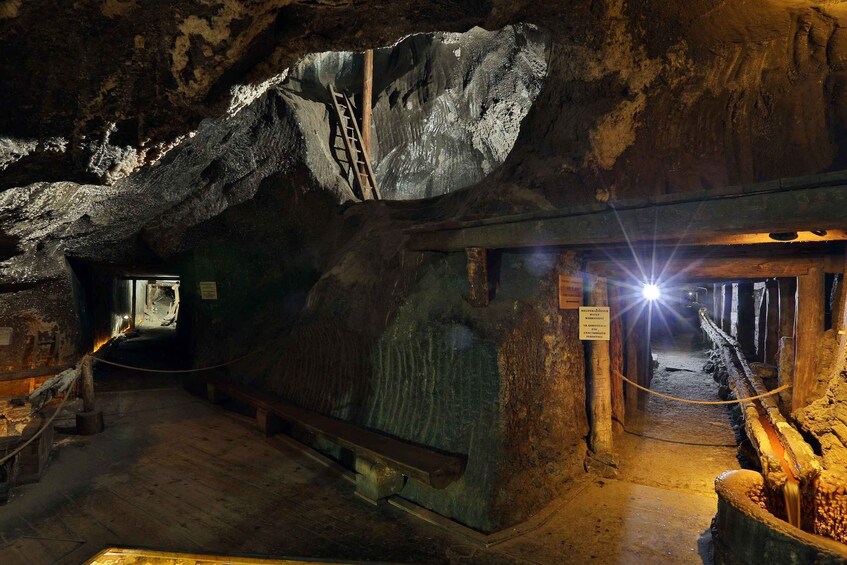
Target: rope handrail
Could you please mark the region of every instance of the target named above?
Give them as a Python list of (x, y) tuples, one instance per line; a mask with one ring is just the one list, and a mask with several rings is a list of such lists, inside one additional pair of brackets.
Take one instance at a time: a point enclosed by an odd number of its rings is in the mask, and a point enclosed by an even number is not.
[(253, 351), (225, 362), (218, 364), (204, 367), (188, 369), (157, 369), (140, 367), (123, 364), (108, 360), (92, 355), (91, 357), (94, 361), (121, 368), (143, 372), (160, 373), (187, 373), (207, 371), (223, 367), (234, 364), (254, 354), (257, 350)]
[(614, 373), (628, 383), (638, 389), (663, 398), (679, 402), (685, 403), (705, 405), (723, 405), (740, 403), (755, 400), (774, 395), (791, 387), (791, 384), (786, 384), (781, 386), (766, 393), (739, 399), (720, 401), (711, 401), (687, 399), (676, 397), (655, 391), (638, 384), (632, 381), (615, 369)]
[(55, 419), (62, 410), (70, 394), (69, 393), (72, 386), (79, 378), (82, 372), (80, 369), (76, 374), (65, 389), (65, 392), (59, 406), (45, 424), (32, 436), (12, 451), (0, 459), (0, 467), (19, 453), (31, 443), (41, 436), (44, 431), (50, 427)]

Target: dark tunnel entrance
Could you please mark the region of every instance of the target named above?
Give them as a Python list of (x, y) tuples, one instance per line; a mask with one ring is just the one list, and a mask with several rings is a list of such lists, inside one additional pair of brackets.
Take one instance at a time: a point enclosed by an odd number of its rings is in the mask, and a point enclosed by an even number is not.
[(180, 324), (180, 274), (173, 269), (165, 267), (142, 267), (88, 262), (76, 259), (69, 259), (74, 278), (75, 300), (86, 351), (92, 352), (103, 361), (95, 364), (95, 378), (98, 391), (174, 386), (176, 375), (158, 371), (186, 368), (189, 362), (186, 350), (188, 324)]

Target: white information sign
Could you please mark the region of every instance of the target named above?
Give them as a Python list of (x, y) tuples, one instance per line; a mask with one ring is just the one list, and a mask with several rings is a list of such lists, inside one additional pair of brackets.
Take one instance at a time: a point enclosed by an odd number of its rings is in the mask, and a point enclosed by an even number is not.
[(579, 307), (579, 339), (594, 341), (610, 339), (610, 311), (609, 307)]
[(13, 329), (10, 327), (0, 327), (0, 346), (10, 345), (12, 340), (12, 335)]
[(217, 300), (217, 290), (215, 281), (205, 281), (199, 283), (200, 294), (201, 300)]

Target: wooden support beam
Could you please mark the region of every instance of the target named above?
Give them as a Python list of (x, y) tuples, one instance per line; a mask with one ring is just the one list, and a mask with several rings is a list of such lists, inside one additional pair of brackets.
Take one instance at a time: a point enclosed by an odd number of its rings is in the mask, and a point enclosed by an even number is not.
[(153, 304), (153, 294), (156, 287), (155, 281), (148, 280), (145, 286), (146, 301), (145, 308), (145, 314), (149, 315), (152, 314)]
[(26, 369), (14, 371), (9, 371), (0, 373), (0, 382), (7, 382), (31, 379), (42, 377), (55, 375), (76, 365), (79, 360), (79, 356), (70, 361), (59, 365), (47, 367), (43, 367), (32, 369)]
[(781, 278), (778, 280), (779, 294), (779, 306), (780, 318), (779, 333), (780, 337), (788, 337), (793, 338), (795, 331), (796, 297), (797, 278), (793, 277), (788, 278)]
[(722, 306), (721, 302), (722, 298), (722, 286), (716, 283), (712, 283), (712, 307), (710, 315), (717, 325), (720, 326), (721, 322), (720, 321), (722, 313)]
[(721, 324), (721, 328), (726, 334), (730, 335), (732, 332), (732, 306), (733, 286), (730, 282), (722, 285), (723, 290)]
[(587, 245), (631, 241), (654, 241), (658, 238), (672, 241), (678, 245), (688, 245), (711, 237), (718, 238), (736, 234), (766, 234), (773, 231), (803, 231), (847, 228), (847, 184), (832, 185), (833, 180), (819, 176), (803, 182), (788, 179), (740, 189), (668, 195), (648, 201), (616, 202), (613, 210), (607, 205), (592, 205), (571, 209), (425, 226), (410, 231), (410, 248), (417, 250), (457, 250), (469, 247), (485, 247), (491, 249), (534, 247), (541, 245)]
[(258, 430), (267, 437), (270, 437), (279, 433), (282, 431), (282, 422), (270, 411), (261, 407), (256, 407), (256, 421)]
[(847, 369), (847, 332), (844, 331), (847, 326), (847, 296), (845, 296), (845, 282), (847, 282), (847, 256), (845, 256), (845, 262), (844, 269), (840, 278), (839, 290), (836, 301), (832, 313), (832, 326), (835, 331), (836, 343), (835, 361), (832, 366), (829, 380), (840, 374)]
[(765, 296), (765, 315), (766, 319), (765, 332), (765, 351), (764, 362), (775, 366), (777, 366), (780, 332), (779, 297), (778, 280), (772, 278), (766, 281)]
[(624, 382), (619, 375), (624, 372), (623, 318), (619, 287), (615, 285), (608, 286), (610, 313), (610, 344), (611, 384), (611, 405), (613, 425), (613, 430), (617, 433), (622, 433), (625, 420)]
[[(686, 258), (670, 260), (661, 264), (664, 272), (673, 273), (676, 280), (710, 280), (721, 281), (739, 279), (759, 279), (794, 276), (808, 274), (812, 268), (827, 269), (832, 268), (838, 258), (823, 255), (807, 256), (800, 255), (783, 257), (765, 256), (716, 256), (694, 260)], [(586, 262), (586, 270), (603, 277), (629, 278), (629, 273), (639, 272), (637, 264), (631, 260), (598, 260)]]
[(738, 284), (738, 290), (736, 310), (737, 330), (737, 338), (739, 345), (747, 358), (751, 359), (755, 357), (756, 346), (755, 337), (755, 313), (754, 288), (752, 282), (742, 282)]
[[(589, 446), (595, 454), (605, 454), (613, 452), (612, 423), (610, 342), (603, 340), (588, 341), (589, 361), (589, 391), (590, 425)], [(609, 306), (607, 283), (605, 278), (588, 275), (590, 287), (589, 296), (589, 306)]]
[(761, 288), (759, 293), (755, 293), (756, 303), (756, 359), (761, 362), (765, 362), (766, 325), (767, 315), (766, 309), (767, 305), (767, 292), (766, 288)]
[(491, 295), (491, 291), (489, 282), (488, 257), (488, 251), (483, 248), (469, 248), (466, 250), (467, 260), (467, 273), (469, 289), (469, 302), (474, 306), (486, 306), (490, 303)]
[[(650, 388), (652, 382), (653, 370), (653, 363), (651, 337), (652, 331), (652, 307), (646, 309), (640, 320), (641, 343), (642, 347), (639, 352), (639, 361), (641, 365), (641, 369), (639, 373), (639, 384), (646, 388)], [(647, 391), (639, 390), (639, 405), (643, 411), (646, 407), (649, 398)]]
[(136, 302), (137, 298), (136, 287), (136, 279), (130, 279), (130, 284), (132, 285), (131, 292), (131, 310), (129, 328), (130, 330), (134, 330), (136, 326)]
[[(629, 309), (624, 317), (624, 325), (626, 332), (624, 337), (626, 360), (626, 369), (624, 373), (630, 381), (640, 384), (643, 380), (641, 374), (643, 370), (640, 363), (643, 337), (640, 331), (638, 307)], [(632, 420), (639, 412), (639, 393), (637, 388), (627, 383), (626, 388), (626, 416)]]
[(824, 272), (820, 269), (816, 269), (810, 274), (798, 277), (796, 298), (797, 304), (795, 346), (795, 358), (794, 379), (792, 393), (792, 412), (805, 407), (809, 402), (816, 383), (815, 364), (818, 348), (820, 344), (824, 330), (825, 305), (824, 294)]
[(372, 105), (373, 62), (373, 50), (369, 49), (364, 52), (363, 63), (363, 84), (362, 107), (362, 148), (370, 160), (371, 154), (371, 127)]
[(839, 332), (845, 329), (844, 326), (843, 314), (845, 305), (845, 276), (843, 272), (836, 278), (835, 299), (832, 308), (832, 327), (835, 332), (836, 336), (839, 336)]

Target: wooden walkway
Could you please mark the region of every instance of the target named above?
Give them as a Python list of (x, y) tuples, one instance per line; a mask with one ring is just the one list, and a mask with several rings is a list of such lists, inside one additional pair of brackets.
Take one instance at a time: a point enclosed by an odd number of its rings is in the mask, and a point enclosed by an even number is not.
[(87, 439), (66, 437), (39, 484), (20, 488), (9, 504), (0, 507), (0, 562), (4, 565), (55, 563), (79, 563), (109, 545), (153, 548), (162, 550), (288, 557), (430, 563), (445, 562), (445, 547), (455, 542), (448, 535), (390, 506), (371, 507), (354, 496), (354, 485), (336, 469), (325, 467), (283, 436), (264, 438), (251, 423), (241, 421), (179, 389), (100, 394), (106, 416), (107, 432)]
[(701, 539), (715, 510), (715, 494), (683, 492), (622, 481), (592, 481), (546, 520), (519, 536), (485, 550), (390, 505), (372, 506), (355, 496), (350, 474), (325, 464), (285, 436), (263, 437), (252, 420), (240, 419), (177, 388), (98, 395), (105, 413), (106, 432), (87, 438), (57, 435), (61, 444), (40, 483), (22, 487), (8, 504), (0, 507), (0, 565), (79, 564), (108, 546), (139, 547), (168, 551), (288, 558), (405, 563), (480, 565), (587, 563), (700, 563)]

